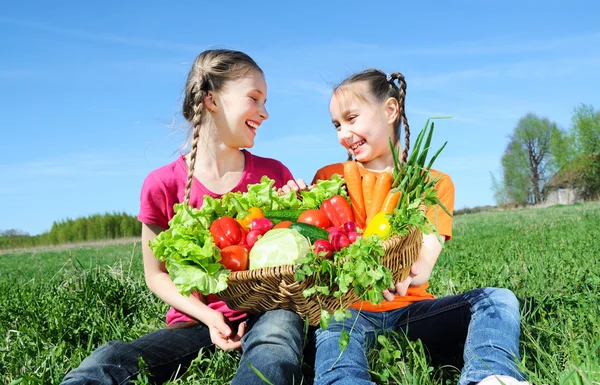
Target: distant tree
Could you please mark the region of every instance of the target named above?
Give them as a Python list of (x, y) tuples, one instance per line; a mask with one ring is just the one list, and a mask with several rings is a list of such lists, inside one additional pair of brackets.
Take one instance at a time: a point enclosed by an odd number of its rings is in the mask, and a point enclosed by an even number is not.
[(582, 182), (584, 189), (583, 195), (585, 199), (595, 199), (600, 197), (600, 110), (595, 110), (593, 106), (583, 103), (574, 109), (572, 117), (572, 134), (574, 139), (575, 151), (581, 158), (583, 163), (583, 169)]
[(595, 110), (593, 106), (581, 103), (581, 105), (575, 108), (572, 117), (572, 130), (574, 137), (578, 155), (585, 155), (600, 154), (600, 110)]
[(10, 230), (5, 230), (1, 232), (0, 231), (0, 236), (7, 237), (13, 237), (28, 236), (30, 235), (26, 232), (22, 230), (16, 229), (8, 229)]
[(529, 201), (531, 188), (527, 153), (517, 138), (512, 138), (507, 146), (501, 159), (502, 169), (502, 188), (496, 194), (504, 200), (501, 204), (507, 204), (526, 205)]
[(550, 142), (550, 150), (553, 160), (554, 169), (558, 170), (572, 161), (577, 155), (574, 135), (570, 132), (564, 131), (557, 127), (554, 126)]
[[(509, 204), (523, 205), (540, 203), (543, 199), (542, 192), (545, 185), (562, 163), (566, 163), (573, 157), (572, 152), (571, 140), (568, 134), (559, 129), (555, 123), (546, 118), (539, 117), (532, 113), (528, 113), (519, 120), (512, 134), (509, 138), (509, 142), (501, 159), (502, 173), (502, 179), (492, 178), (492, 187), (497, 203), (502, 205)], [(553, 155), (554, 149), (558, 155), (555, 159)]]

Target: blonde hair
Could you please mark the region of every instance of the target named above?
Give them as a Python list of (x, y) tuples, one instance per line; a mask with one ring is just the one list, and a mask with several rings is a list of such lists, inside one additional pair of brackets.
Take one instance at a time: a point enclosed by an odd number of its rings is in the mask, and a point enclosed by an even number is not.
[(243, 78), (252, 70), (263, 72), (253, 59), (243, 52), (231, 50), (217, 49), (219, 50), (206, 50), (197, 57), (188, 75), (185, 87), (185, 94), (182, 111), (184, 117), (191, 125), (185, 145), (191, 144), (188, 178), (186, 187), (185, 202), (189, 202), (190, 193), (201, 127), (206, 121), (209, 115), (205, 113), (206, 107), (203, 100), (209, 91), (218, 92), (222, 90), (226, 82)]
[[(334, 93), (340, 90), (350, 91), (355, 93), (358, 98), (365, 100), (364, 96), (356, 93), (352, 88), (348, 86), (361, 82), (366, 84), (373, 100), (383, 103), (390, 98), (397, 99), (399, 106), (399, 112), (398, 117), (394, 124), (394, 131), (393, 144), (397, 145), (400, 139), (400, 129), (403, 124), (405, 132), (405, 142), (401, 161), (406, 162), (410, 145), (410, 130), (405, 111), (406, 83), (404, 76), (398, 72), (394, 72), (389, 75), (377, 69), (367, 69), (367, 70), (357, 73), (347, 78), (334, 88)], [(398, 86), (394, 81), (398, 80)], [(349, 160), (351, 159), (351, 155), (349, 155)]]

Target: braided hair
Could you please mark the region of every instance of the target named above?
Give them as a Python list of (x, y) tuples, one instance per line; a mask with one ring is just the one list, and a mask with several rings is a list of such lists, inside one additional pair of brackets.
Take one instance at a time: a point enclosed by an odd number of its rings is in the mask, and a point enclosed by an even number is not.
[(231, 50), (220, 49), (216, 50), (206, 50), (197, 57), (188, 75), (185, 87), (185, 94), (182, 111), (184, 117), (191, 125), (186, 144), (191, 144), (190, 156), (188, 168), (188, 176), (185, 193), (185, 202), (189, 202), (190, 194), (201, 128), (211, 114), (206, 113), (207, 109), (204, 100), (209, 91), (218, 92), (222, 90), (224, 85), (227, 81), (236, 80), (245, 76), (252, 70), (262, 71), (253, 59), (243, 52)]

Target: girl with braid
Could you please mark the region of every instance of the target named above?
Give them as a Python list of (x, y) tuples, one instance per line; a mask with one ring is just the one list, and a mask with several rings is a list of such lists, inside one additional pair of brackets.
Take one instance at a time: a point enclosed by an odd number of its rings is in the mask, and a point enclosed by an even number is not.
[[(437, 298), (427, 292), (429, 277), (445, 242), (452, 238), (452, 219), (438, 205), (428, 209), (427, 216), (436, 227), (442, 239), (442, 244), (434, 234), (424, 235), (420, 255), (411, 268), (409, 277), (405, 281), (397, 283), (383, 293), (386, 301), (378, 306), (365, 301), (351, 306), (352, 318), (337, 322), (332, 320), (328, 328), (316, 332), (315, 384), (374, 384), (370, 378), (366, 352), (374, 340), (375, 334), (391, 330), (405, 333), (410, 340), (420, 339), (430, 354), (434, 364), (450, 364), (462, 368), (459, 385), (527, 384), (516, 364), (519, 360), (520, 315), (518, 302), (514, 294), (507, 289), (487, 288), (478, 289), (459, 295)], [(368, 170), (380, 172), (394, 165), (388, 137), (400, 148), (400, 127), (404, 126), (406, 135), (402, 157), (406, 161), (409, 148), (409, 127), (405, 112), (406, 81), (401, 73), (387, 74), (375, 69), (369, 69), (349, 77), (335, 88), (330, 103), (330, 111), (340, 144), (349, 152), (349, 160), (355, 159), (363, 175)], [(451, 213), (454, 203), (454, 185), (448, 175), (432, 170), (433, 176), (439, 177), (436, 187), (440, 201)], [(343, 175), (343, 164), (339, 163), (320, 168), (312, 181), (328, 179), (335, 173)], [(346, 350), (340, 354), (339, 340), (343, 329), (351, 334)]]
[(202, 348), (242, 349), (241, 361), (232, 383), (240, 385), (265, 384), (253, 368), (274, 384), (299, 384), (302, 350), (304, 321), (292, 311), (276, 310), (253, 316), (228, 308), (225, 303), (213, 295), (204, 297), (199, 294), (184, 296), (178, 292), (165, 267), (154, 255), (147, 244), (168, 227), (168, 222), (174, 216), (173, 205), (187, 199), (193, 207), (201, 207), (205, 194), (215, 198), (231, 191), (246, 192), (248, 184), (259, 183), (263, 174), (274, 180), (279, 190), (284, 186), (297, 190), (307, 187), (300, 179), (296, 184), (290, 171), (279, 161), (254, 155), (244, 149), (253, 147), (257, 131), (264, 120), (269, 116), (266, 109), (267, 89), (263, 73), (255, 61), (242, 52), (227, 50), (207, 50), (197, 57), (188, 76), (183, 107), (183, 117), (191, 123), (191, 151), (173, 162), (150, 173), (145, 180), (142, 189), (139, 219), (142, 223), (142, 242), (145, 277), (148, 287), (171, 307), (166, 316), (168, 327), (154, 332), (128, 343), (114, 341), (104, 344), (65, 377), (63, 384), (126, 384), (136, 379), (140, 370), (138, 360), (143, 359), (154, 383), (161, 383), (173, 378), (176, 373), (183, 373)]

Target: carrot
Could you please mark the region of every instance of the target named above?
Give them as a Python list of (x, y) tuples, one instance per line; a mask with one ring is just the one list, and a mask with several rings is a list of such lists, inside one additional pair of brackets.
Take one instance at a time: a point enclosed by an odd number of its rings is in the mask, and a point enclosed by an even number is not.
[(387, 196), (390, 191), (393, 179), (391, 173), (385, 171), (378, 174), (376, 183), (374, 187), (372, 207), (370, 211), (367, 211), (367, 222), (376, 214), (381, 211), (381, 208)]
[(366, 215), (362, 189), (362, 185), (360, 173), (358, 166), (354, 161), (348, 161), (343, 163), (344, 176), (355, 220), (360, 227), (364, 229)]
[(362, 189), (365, 208), (366, 216), (366, 224), (368, 224), (370, 220), (374, 215), (376, 213), (373, 213), (374, 193), (375, 184), (377, 180), (377, 175), (373, 172), (369, 171), (363, 176), (362, 181)]
[(381, 207), (380, 212), (384, 212), (388, 214), (393, 214), (393, 212), (397, 205), (400, 198), (401, 192), (399, 191), (394, 192), (390, 191), (389, 191), (388, 195), (387, 195), (385, 200)]

